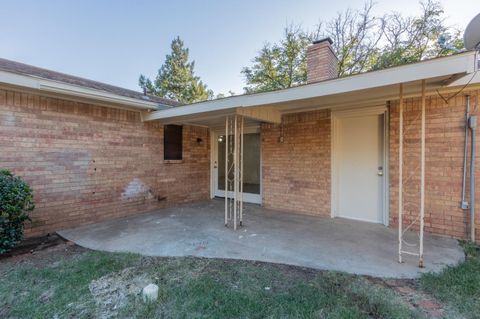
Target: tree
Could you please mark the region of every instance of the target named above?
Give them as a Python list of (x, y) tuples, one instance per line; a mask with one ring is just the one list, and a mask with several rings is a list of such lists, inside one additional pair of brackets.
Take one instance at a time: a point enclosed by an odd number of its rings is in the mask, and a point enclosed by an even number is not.
[(323, 37), (330, 37), (333, 42), (332, 47), (338, 58), (338, 73), (340, 76), (364, 72), (370, 69), (370, 66), (378, 53), (379, 49), (379, 44), (382, 38), (385, 22), (384, 20), (375, 18), (372, 14), (373, 2), (367, 2), (364, 6), (362, 10), (353, 10), (349, 9), (342, 13), (338, 13), (336, 17), (330, 21), (324, 24), (320, 23), (317, 27), (317, 34), (323, 34)]
[[(217, 95), (216, 93), (215, 99), (225, 98), (228, 96), (224, 93), (218, 93)], [(230, 90), (228, 92), (228, 95), (229, 93), (228, 97), (231, 97), (236, 95), (234, 91)]]
[(452, 29), (445, 26), (444, 12), (442, 6), (438, 1), (429, 0), (426, 2), (421, 2), (422, 13), (416, 17), (405, 17), (396, 12), (383, 16), (385, 27), (383, 34), (386, 44), (381, 49), (375, 62), (371, 65), (370, 69), (375, 70), (382, 69), (387, 67), (420, 61), (426, 59), (450, 54), (463, 48), (463, 42), (460, 37), (460, 32)]
[(247, 83), (246, 92), (255, 92), (279, 89), (306, 83), (306, 51), (312, 40), (321, 35), (321, 37), (330, 37), (333, 41), (332, 47), (338, 58), (338, 76), (344, 76), (419, 61), (429, 58), (451, 54), (464, 47), (458, 31), (445, 25), (444, 12), (439, 0), (429, 0), (420, 3), (422, 9), (420, 16), (406, 16), (393, 12), (376, 18), (372, 12), (374, 4), (368, 1), (361, 10), (347, 10), (338, 14), (331, 21), (319, 23), (314, 32), (310, 33), (297, 28), (286, 28), (284, 38), (278, 43), (265, 45), (259, 53), (253, 60), (253, 66), (244, 68), (242, 72)]
[(207, 85), (202, 82), (199, 77), (194, 74), (194, 61), (189, 62), (189, 49), (184, 47), (184, 43), (178, 36), (171, 42), (171, 53), (167, 55), (164, 63), (158, 71), (158, 74), (153, 82), (142, 74), (139, 79), (139, 85), (146, 93), (178, 101), (184, 103), (191, 103), (206, 100), (213, 97), (213, 92), (207, 89)]
[(285, 28), (283, 38), (279, 43), (275, 44), (266, 43), (257, 56), (252, 60), (253, 66), (243, 68), (241, 72), (244, 76), (248, 86), (244, 88), (246, 92), (255, 92), (268, 91), (287, 88), (306, 82), (307, 75), (306, 70), (306, 50), (313, 39), (313, 36), (302, 30), (297, 26), (290, 25)]

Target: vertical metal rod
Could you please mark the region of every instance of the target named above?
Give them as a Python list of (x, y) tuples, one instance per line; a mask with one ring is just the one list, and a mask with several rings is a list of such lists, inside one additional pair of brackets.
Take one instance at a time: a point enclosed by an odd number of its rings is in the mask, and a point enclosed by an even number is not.
[(237, 214), (238, 186), (238, 163), (237, 161), (239, 144), (238, 141), (238, 126), (237, 115), (235, 115), (234, 122), (234, 217), (233, 215), (234, 221), (233, 220), (234, 226), (234, 230), (236, 230), (237, 226)]
[(244, 156), (244, 118), (242, 115), (241, 120), (241, 131), (240, 135), (241, 143), (241, 159), (240, 157), (241, 166), (240, 175), (241, 173), (240, 180), (240, 226), (244, 225), (243, 224), (243, 174), (244, 164), (243, 160)]
[(464, 136), (465, 134), (464, 147), (464, 155), (463, 168), (462, 189), (462, 196), (460, 206), (463, 209), (467, 209), (468, 205), (465, 198), (466, 196), (466, 190), (467, 168), (467, 164), (468, 142), (468, 133), (469, 127), (468, 123), (469, 119), (470, 103), (470, 97), (468, 94), (466, 97), (466, 103), (465, 124), (465, 129)]
[(423, 255), (423, 244), (424, 226), (425, 204), (425, 139), (426, 121), (425, 117), (426, 99), (425, 93), (426, 87), (426, 81), (422, 79), (422, 85), (421, 116), (421, 174), (420, 197), (420, 227), (419, 260), (419, 267), (423, 268), (424, 264)]
[(399, 263), (402, 263), (402, 258), (403, 228), (402, 230), (403, 224), (403, 176), (403, 83), (400, 83), (399, 94), (399, 153), (398, 155), (399, 159), (398, 166), (399, 164), (398, 172), (399, 176), (398, 185), (398, 238), (399, 252), (398, 250)]
[(224, 163), (225, 167), (225, 183), (224, 187), (225, 209), (225, 226), (229, 225), (228, 224), (228, 149), (229, 145), (228, 140), (228, 123), (229, 119), (227, 115), (226, 117), (225, 128), (225, 159)]
[(476, 242), (475, 231), (475, 189), (476, 191), (475, 182), (475, 178), (476, 172), (475, 168), (476, 154), (476, 138), (477, 116), (470, 116), (469, 121), (469, 126), (471, 130), (471, 152), (470, 175), (470, 232), (471, 240), (474, 244)]

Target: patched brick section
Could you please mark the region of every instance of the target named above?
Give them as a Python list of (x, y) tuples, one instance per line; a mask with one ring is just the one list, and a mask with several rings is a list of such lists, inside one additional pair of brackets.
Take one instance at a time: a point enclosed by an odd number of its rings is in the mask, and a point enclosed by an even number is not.
[[(302, 213), (320, 216), (330, 216), (330, 184), (331, 150), (330, 111), (316, 111), (287, 115), (283, 117), (283, 131), (280, 125), (263, 124), (261, 129), (262, 151), (263, 205), (268, 208)], [(282, 130), (284, 143), (278, 142)]]
[(157, 123), (142, 123), (138, 112), (123, 110), (4, 90), (0, 90), (0, 167), (8, 168), (22, 177), (33, 187), (36, 207), (32, 214), (33, 223), (27, 223), (26, 236), (35, 236), (61, 229), (139, 213), (184, 202), (209, 199), (209, 129), (189, 126), (184, 127), (184, 162), (179, 164), (163, 164), (163, 127)]
[[(469, 216), (469, 211), (460, 209), (459, 205), (461, 198), (463, 159), (463, 151), (466, 102), (463, 94), (454, 98), (447, 104), (438, 96), (429, 96), (426, 100), (426, 145), (425, 204), (425, 230), (431, 233), (458, 238), (466, 238)], [(404, 141), (404, 171), (405, 225), (418, 215), (420, 196), (420, 130), (421, 102), (419, 98), (405, 100), (404, 113), (405, 130)], [(390, 221), (392, 226), (396, 226), (398, 219), (398, 136), (399, 121), (398, 112), (398, 100), (390, 106)], [(476, 216), (477, 234), (480, 228), (478, 209), (480, 209), (479, 200), (479, 186), (477, 186)], [(469, 92), (472, 96), (472, 106), (476, 105), (478, 91)], [(479, 158), (477, 154), (476, 166), (480, 164)], [(477, 170), (477, 181), (480, 176), (479, 170)], [(469, 191), (467, 187), (467, 196)]]

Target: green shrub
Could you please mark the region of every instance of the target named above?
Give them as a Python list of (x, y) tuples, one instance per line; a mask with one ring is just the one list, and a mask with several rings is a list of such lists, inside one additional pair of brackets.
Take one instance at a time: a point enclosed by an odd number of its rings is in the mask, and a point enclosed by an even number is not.
[(28, 184), (18, 177), (9, 172), (8, 170), (0, 169), (0, 253), (4, 253), (12, 249), (23, 238), (24, 222), (30, 219), (27, 213), (35, 208), (34, 207), (32, 191)]

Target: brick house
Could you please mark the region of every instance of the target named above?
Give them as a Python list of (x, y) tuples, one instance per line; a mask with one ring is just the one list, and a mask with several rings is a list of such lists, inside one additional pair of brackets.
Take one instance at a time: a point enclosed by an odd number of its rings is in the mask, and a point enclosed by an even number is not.
[[(9, 169), (26, 179), (35, 191), (36, 208), (32, 214), (32, 223), (27, 226), (27, 236), (39, 236), (56, 230), (149, 211), (167, 206), (225, 196), (226, 118), (241, 117), (243, 122), (243, 199), (269, 208), (325, 218), (342, 217), (394, 226), (398, 224), (399, 195), (403, 196), (403, 222), (406, 226), (417, 218), (423, 193), (424, 227), (426, 232), (457, 238), (467, 238), (470, 233), (470, 210), (460, 208), (464, 170), (469, 173), (470, 159), (464, 168), (464, 144), (471, 131), (465, 136), (467, 99), (470, 104), (470, 114), (476, 114), (480, 84), (477, 54), (472, 51), (383, 70), (340, 78), (336, 77), (336, 60), (329, 38), (315, 42), (307, 51), (308, 84), (279, 91), (237, 96), (187, 105), (76, 77), (0, 59), (0, 167)], [(425, 156), (424, 183), (421, 175), (422, 105), (425, 111)], [(399, 167), (400, 137), (403, 149), (403, 192), (399, 192)], [(402, 107), (403, 134), (400, 136), (400, 103)], [(469, 174), (467, 174), (465, 192), (469, 201)], [(480, 231), (480, 214), (476, 214), (476, 230)], [(476, 212), (480, 205), (475, 201)]]

